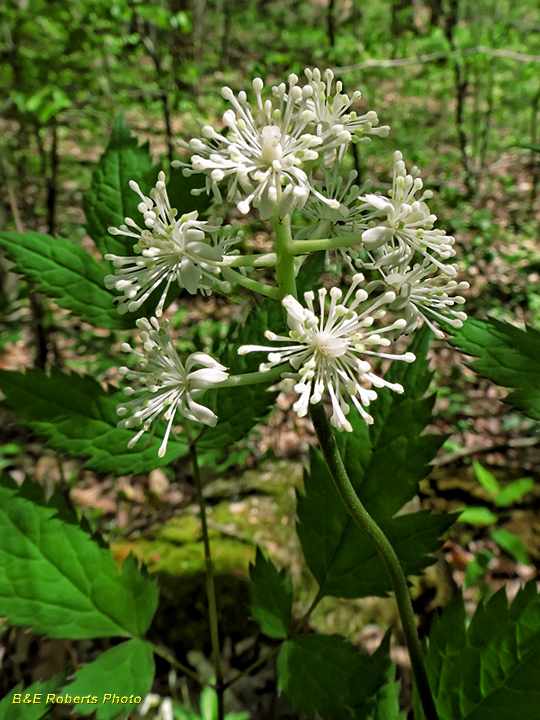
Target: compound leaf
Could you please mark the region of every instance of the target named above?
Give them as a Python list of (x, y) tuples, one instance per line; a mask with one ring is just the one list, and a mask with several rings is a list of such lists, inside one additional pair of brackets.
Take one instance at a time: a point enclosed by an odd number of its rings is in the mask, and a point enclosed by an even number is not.
[(290, 581), (286, 575), (284, 570), (278, 571), (270, 559), (265, 559), (260, 549), (257, 548), (255, 564), (250, 564), (250, 583), (249, 587), (251, 611), (262, 632), (269, 637), (283, 639), (288, 637), (291, 628), (293, 595)]
[(93, 325), (110, 329), (132, 327), (133, 321), (119, 314), (113, 306), (113, 295), (105, 289), (104, 280), (106, 273), (104, 267), (82, 247), (64, 238), (54, 238), (48, 235), (34, 232), (20, 233), (0, 232), (0, 246), (5, 250), (7, 257), (15, 263), (14, 270), (36, 284), (39, 290), (56, 301), (59, 306), (69, 310), (81, 320)]
[(124, 717), (133, 711), (150, 690), (153, 681), (155, 669), (151, 644), (139, 639), (132, 639), (103, 652), (97, 660), (82, 666), (74, 675), (73, 682), (64, 688), (63, 695), (68, 695), (72, 701), (89, 695), (98, 698), (97, 704), (85, 702), (74, 703), (74, 708), (79, 715), (87, 715), (96, 711), (96, 720), (111, 720), (122, 713)]
[(110, 551), (92, 539), (89, 533), (60, 514), (54, 504), (31, 501), (32, 491), (27, 492), (24, 484), (22, 490), (7, 476), (3, 476), (0, 485), (0, 615), (7, 617), (11, 624), (31, 627), (34, 632), (46, 634), (51, 637), (76, 639), (106, 636), (139, 636), (146, 632), (157, 606), (157, 586), (143, 573), (137, 570), (133, 558), (126, 559), (121, 574), (116, 568)]
[(89, 457), (85, 467), (104, 473), (113, 472), (119, 475), (130, 473), (144, 473), (169, 462), (180, 455), (187, 453), (187, 443), (179, 435), (168, 443), (167, 452), (163, 458), (159, 458), (157, 453), (161, 443), (158, 431), (147, 449), (142, 438), (132, 451), (126, 447), (134, 434), (133, 430), (116, 428), (118, 418), (115, 407), (126, 398), (120, 390), (106, 389), (90, 377), (64, 373), (54, 367), (50, 375), (32, 368), (24, 373), (0, 370), (0, 387), (5, 396), (4, 402), (21, 415), (21, 422), (38, 434), (48, 438), (48, 445), (57, 450), (78, 457)]

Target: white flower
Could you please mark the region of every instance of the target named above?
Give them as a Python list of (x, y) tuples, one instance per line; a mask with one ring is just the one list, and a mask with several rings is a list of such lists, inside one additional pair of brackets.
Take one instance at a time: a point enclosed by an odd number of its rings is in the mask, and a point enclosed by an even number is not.
[[(400, 319), (378, 331), (369, 329), (375, 320), (383, 317), (387, 311), (383, 306), (395, 300), (395, 292), (387, 292), (368, 306), (356, 311), (359, 305), (367, 300), (368, 294), (357, 287), (364, 279), (362, 274), (356, 274), (343, 302), (338, 304), (342, 297), (342, 290), (333, 287), (329, 292), (331, 300), (329, 310), (325, 310), (326, 289), (319, 290), (319, 316), (314, 312), (314, 292), (304, 293), (307, 309), (289, 294), (284, 298), (283, 303), (287, 311), (287, 320), (290, 328), (289, 337), (279, 336), (269, 331), (264, 334), (269, 340), (289, 343), (281, 347), (247, 345), (239, 349), (240, 354), (256, 351), (268, 352), (268, 362), (261, 365), (259, 370), (264, 371), (287, 360), (297, 373), (299, 380), (294, 389), (301, 395), (293, 407), (300, 417), (307, 415), (309, 402), (314, 403), (321, 401), (323, 391), (327, 389), (331, 399), (333, 411), (330, 422), (338, 429), (352, 431), (352, 427), (346, 417), (349, 407), (343, 396), (348, 395), (366, 422), (373, 422), (371, 416), (364, 410), (377, 396), (375, 390), (364, 387), (364, 382), (376, 388), (387, 387), (397, 392), (403, 392), (403, 387), (396, 383), (391, 383), (375, 375), (367, 358), (374, 357), (414, 361), (415, 357), (411, 352), (400, 355), (392, 355), (370, 349), (377, 346), (387, 347), (391, 341), (381, 335), (404, 327), (407, 321)], [(352, 296), (352, 302), (346, 307)]]
[(355, 91), (350, 99), (347, 94), (342, 93), (343, 86), (341, 81), (336, 81), (335, 88), (332, 88), (334, 73), (329, 68), (324, 72), (325, 82), (319, 69), (306, 69), (305, 73), (308, 79), (308, 84), (303, 88), (303, 93), (306, 98), (306, 106), (312, 111), (314, 116), (318, 135), (323, 140), (324, 156), (324, 165), (329, 168), (334, 162), (338, 153), (340, 163), (350, 141), (365, 143), (370, 142), (368, 135), (388, 136), (389, 126), (374, 127), (379, 123), (376, 112), (370, 111), (363, 115), (358, 116), (355, 111), (351, 111), (350, 107), (361, 99), (361, 92)]
[[(265, 83), (258, 77), (252, 83), (256, 98), (256, 113), (242, 90), (236, 98), (230, 87), (223, 87), (222, 95), (234, 108), (226, 111), (222, 117), (229, 133), (222, 135), (209, 125), (202, 127), (202, 138), (191, 140), (188, 147), (195, 152), (191, 159), (191, 169), (185, 169), (183, 173), (202, 172), (207, 174), (206, 189), (213, 192), (218, 200), (222, 200), (219, 185), (223, 180), (227, 180), (227, 200), (236, 202), (241, 213), (247, 213), (251, 205), (258, 208), (263, 219), (269, 218), (277, 207), (282, 218), (295, 207), (302, 208), (311, 192), (317, 194), (311, 185), (302, 164), (317, 160), (324, 140), (307, 130), (314, 122), (313, 113), (304, 107), (302, 89), (297, 85), (298, 76), (290, 74), (288, 92), (285, 83), (273, 88), (273, 94), (279, 103), (276, 108), (271, 100), (263, 101), (261, 93)], [(184, 165), (176, 160), (173, 165)]]
[[(130, 218), (125, 219), (126, 224), (108, 231), (113, 235), (122, 235), (136, 239), (134, 251), (137, 255), (124, 257), (111, 254), (104, 255), (106, 259), (112, 261), (116, 268), (115, 275), (106, 275), (105, 286), (124, 293), (123, 297), (116, 300), (120, 314), (136, 311), (158, 287), (165, 284), (154, 314), (160, 318), (170, 285), (175, 281), (193, 295), (199, 290), (204, 294), (210, 294), (214, 282), (225, 292), (230, 291), (230, 283), (219, 279), (220, 265), (230, 245), (240, 241), (241, 236), (218, 239), (217, 234), (219, 227), (197, 219), (196, 210), (177, 219), (177, 210), (170, 206), (165, 183), (165, 175), (161, 171), (156, 187), (150, 192), (151, 198), (144, 196), (136, 182), (131, 181), (130, 186), (141, 198), (138, 208), (143, 215), (145, 228), (141, 228)], [(206, 233), (212, 236), (212, 245), (206, 238)]]
[[(336, 164), (332, 170), (324, 169), (324, 179), (320, 187), (321, 193), (327, 198), (336, 200), (339, 204), (339, 208), (333, 208), (316, 198), (308, 201), (302, 213), (302, 217), (313, 221), (312, 225), (301, 227), (295, 236), (296, 240), (314, 238), (348, 237), (352, 234), (357, 235), (367, 228), (362, 211), (357, 201), (360, 193), (365, 192), (371, 188), (371, 181), (366, 181), (361, 188), (355, 184), (358, 172), (351, 170), (346, 180), (342, 176), (340, 166)], [(358, 252), (349, 246), (335, 249), (336, 254), (341, 256), (343, 260), (353, 274), (357, 271)], [(325, 264), (329, 264), (328, 251)], [(361, 245), (360, 238), (356, 245)]]
[(195, 400), (208, 388), (224, 381), (229, 377), (226, 368), (206, 353), (196, 352), (189, 356), (184, 365), (180, 359), (174, 346), (168, 328), (168, 321), (163, 321), (160, 326), (156, 318), (139, 318), (136, 323), (141, 331), (140, 337), (143, 342), (143, 352), (134, 351), (127, 343), (122, 344), (122, 349), (139, 357), (138, 370), (132, 370), (126, 367), (120, 368), (120, 372), (129, 380), (138, 380), (141, 386), (137, 390), (127, 386), (124, 391), (128, 396), (141, 395), (118, 406), (117, 412), (120, 417), (131, 415), (120, 421), (118, 426), (124, 428), (143, 426), (129, 443), (127, 447), (132, 448), (140, 437), (154, 425), (147, 443), (151, 441), (159, 420), (164, 417), (168, 422), (164, 438), (158, 453), (160, 457), (164, 456), (173, 422), (177, 413), (187, 419), (203, 423), (212, 427), (216, 425), (218, 418), (210, 409), (200, 404)]
[[(456, 272), (454, 265), (446, 265), (440, 261), (455, 256), (454, 238), (446, 235), (443, 230), (433, 229), (433, 225), (437, 218), (429, 210), (425, 200), (432, 197), (432, 192), (426, 189), (417, 200), (415, 195), (422, 190), (423, 183), (415, 166), (408, 175), (400, 151), (395, 151), (394, 158), (392, 190), (388, 193), (388, 198), (375, 194), (367, 194), (359, 198), (363, 203), (362, 209), (370, 213), (364, 217), (372, 226), (363, 233), (362, 239), (366, 250), (375, 254), (373, 267), (378, 268), (384, 267), (392, 268), (410, 260), (416, 251), (447, 275), (454, 276)], [(431, 254), (431, 249), (441, 260)]]
[[(380, 270), (386, 289), (394, 291), (396, 295), (395, 301), (391, 303), (390, 309), (402, 313), (408, 323), (401, 332), (406, 333), (414, 332), (423, 319), (439, 339), (445, 338), (444, 334), (437, 325), (437, 320), (443, 320), (456, 329), (461, 327), (467, 316), (464, 312), (452, 309), (454, 305), (463, 305), (465, 301), (464, 297), (458, 295), (450, 296), (449, 293), (466, 290), (470, 287), (467, 281), (457, 282), (443, 275), (435, 276), (431, 275), (431, 268), (428, 262), (415, 265), (411, 268), (406, 266), (395, 269), (386, 275)], [(376, 281), (370, 284), (371, 287), (381, 283)]]

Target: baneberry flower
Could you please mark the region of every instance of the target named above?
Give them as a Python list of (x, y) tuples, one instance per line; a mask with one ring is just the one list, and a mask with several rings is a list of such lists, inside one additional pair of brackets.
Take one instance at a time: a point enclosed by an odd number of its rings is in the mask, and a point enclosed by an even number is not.
[(143, 352), (133, 350), (129, 344), (123, 343), (122, 349), (139, 357), (138, 370), (132, 370), (126, 367), (120, 368), (120, 372), (129, 380), (137, 380), (140, 384), (139, 388), (126, 387), (124, 391), (128, 396), (138, 396), (118, 406), (117, 413), (123, 418), (117, 426), (124, 428), (142, 427), (129, 443), (127, 447), (132, 448), (142, 435), (152, 429), (147, 443), (151, 441), (160, 418), (165, 418), (168, 422), (164, 438), (158, 453), (160, 457), (164, 456), (174, 419), (177, 414), (189, 420), (200, 422), (213, 427), (219, 421), (213, 411), (197, 402), (198, 397), (207, 389), (226, 380), (228, 376), (227, 369), (208, 354), (201, 352), (192, 353), (183, 364), (174, 346), (165, 319), (160, 325), (156, 318), (139, 318), (137, 322), (143, 344)]
[[(224, 136), (209, 125), (202, 127), (202, 138), (191, 139), (188, 148), (196, 153), (191, 158), (191, 168), (184, 168), (185, 173), (206, 172), (206, 189), (213, 192), (218, 201), (223, 200), (219, 186), (222, 181), (227, 181), (227, 200), (236, 201), (238, 209), (245, 215), (252, 205), (258, 208), (263, 219), (268, 219), (277, 207), (281, 218), (295, 208), (301, 209), (311, 193), (320, 196), (312, 186), (303, 165), (316, 160), (324, 146), (324, 139), (308, 131), (315, 119), (313, 113), (304, 106), (302, 89), (298, 85), (298, 77), (291, 73), (287, 87), (285, 83), (273, 88), (273, 95), (278, 102), (276, 108), (270, 99), (263, 101), (261, 93), (264, 86), (262, 79), (256, 78), (252, 83), (256, 99), (256, 112), (252, 107), (243, 91), (236, 97), (230, 88), (223, 87), (222, 96), (233, 106), (222, 116), (228, 131)], [(328, 200), (329, 205), (338, 207), (334, 201)], [(178, 161), (174, 161), (173, 166), (184, 165)]]
[(328, 391), (332, 405), (331, 424), (339, 430), (352, 431), (352, 427), (346, 416), (350, 408), (344, 396), (348, 396), (366, 422), (371, 423), (372, 419), (365, 409), (377, 396), (375, 388), (388, 387), (397, 392), (403, 392), (403, 387), (397, 383), (388, 382), (373, 372), (369, 359), (373, 357), (414, 361), (415, 357), (411, 352), (400, 355), (388, 354), (373, 348), (390, 346), (390, 340), (380, 335), (405, 327), (407, 321), (400, 319), (378, 330), (369, 330), (373, 322), (386, 314), (386, 305), (395, 299), (395, 293), (390, 290), (366, 306), (367, 293), (358, 287), (364, 278), (360, 272), (353, 277), (352, 284), (342, 301), (342, 291), (335, 287), (330, 290), (330, 307), (325, 309), (326, 289), (319, 289), (319, 316), (314, 307), (314, 292), (306, 292), (304, 296), (307, 308), (289, 294), (283, 300), (290, 332), (288, 338), (266, 330), (267, 339), (287, 344), (280, 346), (243, 345), (238, 352), (244, 354), (255, 351), (268, 352), (268, 361), (259, 367), (262, 372), (287, 361), (296, 372), (297, 383), (294, 389), (301, 395), (293, 407), (301, 418), (308, 413), (308, 404), (321, 401), (324, 390)]
[(131, 181), (130, 186), (141, 198), (138, 208), (144, 219), (144, 229), (128, 217), (120, 228), (108, 228), (111, 235), (123, 235), (136, 240), (133, 256), (104, 255), (106, 259), (112, 261), (116, 269), (115, 274), (106, 276), (105, 287), (123, 292), (123, 297), (116, 300), (120, 314), (136, 311), (158, 287), (164, 285), (155, 313), (156, 317), (161, 316), (169, 287), (174, 282), (194, 295), (198, 290), (208, 295), (215, 284), (224, 292), (230, 291), (230, 284), (219, 277), (221, 264), (230, 247), (242, 239), (240, 233), (236, 237), (219, 234), (220, 227), (198, 219), (196, 211), (177, 217), (177, 210), (171, 207), (166, 189), (165, 176), (161, 171), (155, 187), (150, 193), (151, 198), (145, 196), (136, 182)]
[(362, 210), (367, 213), (364, 218), (372, 226), (363, 233), (362, 239), (366, 250), (373, 254), (374, 261), (372, 267), (394, 267), (410, 260), (416, 252), (449, 276), (454, 276), (456, 272), (454, 265), (446, 265), (441, 261), (453, 257), (456, 253), (453, 247), (455, 239), (439, 229), (432, 229), (437, 217), (431, 214), (425, 200), (432, 197), (432, 191), (426, 190), (416, 200), (415, 196), (422, 190), (423, 185), (418, 168), (413, 167), (410, 174), (407, 173), (401, 152), (395, 151), (394, 157), (392, 189), (388, 192), (388, 198), (377, 194), (367, 194), (360, 197)]
[(355, 91), (351, 97), (342, 92), (343, 88), (342, 82), (337, 80), (333, 88), (334, 73), (328, 68), (322, 75), (319, 69), (306, 69), (305, 73), (309, 83), (303, 88), (303, 93), (306, 100), (306, 106), (313, 114), (316, 125), (316, 133), (323, 140), (324, 161), (325, 167), (331, 167), (337, 158), (340, 163), (350, 142), (370, 143), (369, 135), (389, 136), (389, 126), (376, 127), (379, 121), (375, 111), (369, 111), (365, 114), (359, 116), (350, 108), (361, 99), (361, 91)]
[(444, 334), (436, 322), (440, 319), (456, 329), (461, 328), (467, 316), (464, 312), (453, 309), (453, 305), (463, 305), (466, 299), (461, 296), (449, 294), (469, 289), (469, 283), (465, 281), (458, 282), (443, 275), (433, 276), (431, 264), (425, 261), (412, 267), (406, 266), (395, 268), (387, 274), (380, 270), (383, 281), (377, 281), (370, 283), (370, 287), (383, 284), (385, 288), (396, 292), (396, 299), (390, 305), (391, 310), (398, 311), (403, 315), (407, 323), (401, 332), (406, 333), (412, 333), (423, 320), (439, 339), (445, 338)]

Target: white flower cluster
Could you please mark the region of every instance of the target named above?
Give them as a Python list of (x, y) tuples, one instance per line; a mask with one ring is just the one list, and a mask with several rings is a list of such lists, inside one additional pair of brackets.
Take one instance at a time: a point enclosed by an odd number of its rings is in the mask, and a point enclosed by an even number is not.
[(215, 284), (224, 292), (230, 291), (230, 283), (220, 278), (221, 266), (231, 246), (242, 240), (242, 234), (231, 235), (229, 227), (224, 230), (220, 226), (197, 220), (197, 211), (177, 217), (177, 210), (171, 207), (167, 193), (164, 173), (160, 171), (158, 182), (148, 198), (142, 193), (138, 184), (132, 180), (129, 185), (141, 198), (138, 208), (144, 219), (144, 229), (128, 217), (120, 228), (108, 228), (111, 235), (123, 235), (137, 240), (133, 248), (135, 255), (125, 256), (108, 254), (104, 257), (113, 263), (116, 269), (115, 274), (106, 276), (105, 287), (123, 292), (123, 297), (116, 300), (120, 314), (136, 311), (160, 285), (165, 285), (155, 311), (156, 318), (161, 316), (169, 288), (174, 281), (193, 295), (199, 290), (204, 294), (209, 294)]
[(258, 209), (262, 219), (268, 219), (277, 208), (280, 217), (287, 215), (295, 208), (302, 209), (311, 195), (335, 210), (339, 208), (339, 202), (322, 194), (317, 190), (309, 173), (311, 167), (321, 156), (327, 166), (333, 165), (337, 155), (341, 159), (351, 141), (357, 141), (370, 134), (386, 135), (389, 128), (376, 128), (379, 119), (374, 111), (358, 117), (349, 107), (360, 99), (361, 95), (358, 91), (350, 98), (341, 92), (343, 87), (339, 81), (332, 90), (333, 73), (328, 69), (325, 74), (326, 82), (322, 81), (320, 71), (306, 70), (308, 82), (301, 88), (296, 74), (289, 75), (288, 82), (272, 87), (274, 101), (262, 99), (263, 81), (257, 77), (253, 82), (256, 110), (248, 101), (246, 93), (241, 91), (237, 98), (229, 87), (223, 88), (222, 95), (233, 106), (223, 114), (223, 121), (229, 132), (222, 134), (209, 125), (202, 127), (202, 137), (192, 139), (188, 146), (194, 154), (188, 167), (177, 161), (172, 164), (186, 167), (184, 173), (202, 172), (206, 174), (207, 190), (213, 192), (218, 201), (222, 199), (220, 184), (225, 180), (227, 184), (227, 200), (236, 202), (240, 212), (246, 214), (252, 206)]
[[(259, 77), (252, 82), (253, 100), (243, 90), (236, 95), (228, 86), (221, 93), (231, 107), (223, 114), (224, 131), (205, 124), (199, 137), (182, 146), (192, 152), (188, 162), (173, 162), (186, 174), (203, 173), (206, 188), (220, 204), (225, 196), (243, 215), (255, 208), (263, 220), (271, 218), (274, 230), (294, 212), (301, 212), (302, 222), (291, 239), (295, 254), (303, 254), (302, 247), (334, 249), (354, 278), (345, 295), (337, 287), (304, 293), (305, 306), (289, 293), (283, 299), (290, 335), (280, 336), (267, 329), (265, 337), (274, 344), (241, 346), (239, 353), (268, 352), (268, 360), (260, 365), (260, 373), (283, 366), (283, 377), (292, 375), (299, 398), (293, 407), (300, 417), (327, 392), (332, 406), (331, 423), (339, 430), (353, 430), (347, 416), (351, 402), (366, 422), (373, 422), (367, 410), (382, 386), (401, 393), (404, 388), (379, 377), (371, 364), (375, 358), (414, 361), (412, 353), (397, 354), (384, 351), (398, 335), (409, 334), (424, 322), (442, 339), (441, 322), (458, 329), (467, 317), (461, 309), (468, 283), (456, 281), (455, 239), (434, 226), (437, 219), (427, 206), (433, 192), (424, 189), (418, 168), (407, 171), (401, 152), (394, 152), (392, 187), (386, 193), (374, 192), (372, 183), (357, 184), (357, 173), (343, 173), (344, 156), (351, 143), (369, 143), (372, 136), (386, 137), (390, 128), (379, 125), (375, 111), (357, 114), (354, 109), (362, 94), (347, 95), (331, 71), (307, 70), (304, 84), (292, 73), (287, 82), (267, 89)], [(133, 256), (106, 255), (117, 270), (105, 280), (107, 287), (122, 293), (116, 300), (120, 313), (137, 311), (159, 287), (161, 293), (151, 320), (138, 320), (144, 352), (123, 348), (139, 356), (139, 370), (122, 369), (128, 379), (139, 380), (139, 389), (126, 388), (128, 395), (139, 394), (119, 407), (122, 427), (142, 427), (130, 443), (130, 447), (163, 417), (169, 421), (159, 455), (164, 454), (175, 415), (213, 426), (218, 417), (196, 400), (207, 387), (222, 384), (229, 378), (225, 367), (205, 353), (193, 353), (183, 364), (176, 352), (166, 323), (157, 323), (173, 283), (193, 294), (207, 294), (216, 288), (227, 293), (234, 282), (276, 298), (280, 291), (246, 275), (247, 270), (281, 264), (278, 251), (251, 258), (235, 248), (243, 234), (218, 222), (199, 220), (196, 212), (180, 215), (170, 204), (163, 172), (148, 198), (134, 181), (129, 184), (139, 196), (144, 228), (131, 219), (109, 232), (135, 239)], [(392, 318), (381, 326), (380, 322), (388, 312)]]
[(118, 406), (117, 412), (123, 419), (118, 426), (124, 428), (142, 427), (129, 443), (129, 449), (134, 446), (144, 432), (152, 430), (147, 442), (151, 442), (158, 422), (163, 417), (168, 423), (158, 454), (161, 458), (165, 453), (170, 432), (177, 413), (185, 418), (212, 426), (216, 425), (218, 418), (210, 409), (198, 403), (197, 398), (207, 389), (228, 379), (226, 368), (206, 353), (196, 352), (190, 355), (184, 364), (180, 359), (173, 344), (166, 319), (159, 324), (156, 318), (136, 320), (145, 352), (134, 351), (127, 342), (123, 344), (122, 349), (139, 357), (138, 371), (123, 367), (119, 371), (129, 380), (137, 380), (140, 384), (139, 388), (125, 387), (125, 395), (137, 397)]
[(404, 392), (401, 385), (388, 382), (373, 373), (369, 358), (374, 357), (415, 361), (414, 353), (406, 353), (402, 355), (388, 354), (372, 348), (390, 346), (390, 339), (380, 336), (404, 328), (406, 321), (401, 318), (378, 330), (370, 329), (376, 319), (381, 319), (386, 313), (386, 306), (396, 298), (395, 293), (387, 292), (366, 306), (368, 295), (366, 291), (358, 287), (365, 277), (359, 273), (353, 277), (353, 281), (342, 303), (342, 291), (334, 286), (330, 291), (330, 307), (326, 310), (325, 301), (328, 292), (323, 288), (318, 291), (319, 316), (314, 307), (315, 294), (310, 291), (304, 294), (307, 309), (289, 294), (283, 300), (290, 330), (289, 337), (280, 336), (270, 331), (265, 332), (267, 339), (288, 344), (280, 347), (250, 345), (242, 346), (238, 352), (244, 354), (255, 351), (269, 352), (268, 361), (260, 366), (262, 372), (287, 361), (298, 374), (299, 380), (294, 389), (301, 395), (293, 408), (301, 418), (307, 414), (309, 402), (314, 403), (321, 401), (323, 392), (327, 390), (332, 403), (331, 423), (339, 430), (353, 431), (346, 417), (350, 408), (343, 395), (349, 397), (366, 422), (373, 423), (373, 418), (364, 410), (378, 395), (365, 384), (378, 388), (387, 387), (397, 392)]

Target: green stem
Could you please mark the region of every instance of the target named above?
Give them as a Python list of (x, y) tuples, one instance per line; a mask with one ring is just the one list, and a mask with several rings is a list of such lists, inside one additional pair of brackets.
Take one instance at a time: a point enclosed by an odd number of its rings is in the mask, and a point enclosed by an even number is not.
[(217, 385), (217, 387), (234, 387), (254, 384), (269, 383), (280, 380), (284, 371), (283, 364), (263, 372), (255, 372), (229, 376), (228, 378)]
[(190, 453), (196, 488), (197, 500), (199, 506), (205, 558), (205, 568), (209, 613), (212, 652), (215, 676), (215, 686), (218, 702), (218, 720), (224, 720), (224, 698), (223, 677), (221, 665), (218, 619), (214, 574), (207, 521), (207, 514), (195, 443), (192, 441), (186, 422), (186, 432), (188, 436)]
[(247, 277), (229, 267), (222, 267), (222, 275), (224, 279), (234, 284), (240, 285), (249, 289), (255, 292), (266, 296), (276, 300), (280, 298), (278, 287), (267, 285), (258, 281)]
[(323, 403), (310, 404), (310, 413), (318, 440), (334, 482), (352, 518), (371, 540), (385, 565), (391, 581), (405, 636), (418, 693), (427, 720), (438, 720), (438, 715), (431, 692), (423, 658), (422, 650), (417, 631), (415, 617), (405, 576), (393, 547), (382, 531), (367, 511), (358, 497), (351, 483), (343, 463)]
[(171, 664), (171, 665), (196, 681), (203, 687), (208, 684), (205, 680), (194, 671), (176, 659), (172, 654), (151, 642), (150, 644), (155, 654), (161, 657)]
[(275, 214), (271, 219), (271, 224), (275, 234), (275, 247), (278, 260), (276, 264), (276, 274), (278, 282), (279, 294), (278, 299), (282, 299), (285, 295), (290, 294), (297, 298), (293, 256), (290, 247), (293, 243), (291, 234), (290, 223), (290, 215), (286, 215), (282, 220), (278, 219), (277, 210)]
[(296, 633), (300, 631), (311, 615), (315, 609), (319, 604), (323, 598), (324, 594), (321, 590), (321, 588), (319, 588), (318, 592), (310, 605), (308, 609), (302, 617), (295, 623), (294, 632)]
[(312, 238), (304, 240), (295, 240), (290, 242), (288, 250), (292, 255), (302, 255), (323, 250), (349, 247), (353, 245), (359, 245), (362, 241), (362, 237), (360, 233), (354, 235), (350, 235), (338, 237), (316, 239), (318, 238)]
[(226, 257), (223, 262), (223, 267), (274, 267), (277, 261), (277, 257), (275, 253), (266, 253), (262, 254), (257, 254), (233, 256)]
[(224, 684), (222, 689), (226, 690), (233, 685), (239, 680), (243, 677), (249, 674), (256, 669), (267, 662), (271, 658), (279, 652), (282, 644), (280, 643), (271, 651), (257, 660)]

